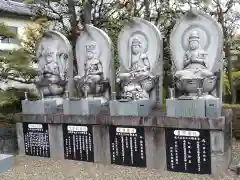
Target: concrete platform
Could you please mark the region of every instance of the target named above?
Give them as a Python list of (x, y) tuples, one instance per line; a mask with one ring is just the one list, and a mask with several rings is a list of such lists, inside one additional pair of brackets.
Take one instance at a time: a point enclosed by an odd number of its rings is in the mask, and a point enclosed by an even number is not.
[[(214, 176), (218, 176), (227, 171), (231, 158), (231, 150), (232, 110), (225, 110), (220, 118), (180, 117), (169, 117), (164, 115), (143, 117), (141, 116), (111, 116), (108, 114), (100, 113), (95, 116), (66, 115), (62, 114), (29, 115), (25, 114), (17, 114), (17, 127), (19, 154), (25, 154), (24, 143), (24, 136), (22, 128), (23, 122), (47, 123), (49, 131), (50, 153), (50, 157), (54, 159), (64, 159), (66, 154), (64, 150), (63, 131), (63, 125), (67, 124), (75, 126), (88, 126), (92, 133), (90, 137), (90, 131), (84, 132), (83, 136), (89, 136), (93, 145), (94, 153), (94, 162), (104, 164), (113, 164), (113, 146), (117, 147), (110, 138), (111, 136), (119, 140), (116, 141), (121, 143), (121, 139), (119, 136), (123, 133), (132, 133), (127, 141), (130, 142), (130, 139), (136, 137), (138, 142), (143, 143), (142, 147), (144, 147), (144, 159), (146, 156), (144, 167), (158, 169), (161, 171), (167, 170), (167, 165), (169, 157), (167, 157), (168, 148), (167, 143), (166, 132), (170, 129), (175, 129), (179, 131), (183, 130), (184, 132), (189, 131), (196, 132), (207, 131), (207, 135), (202, 138), (207, 140), (209, 143), (209, 157), (210, 168), (209, 172)], [(111, 133), (112, 127), (116, 128), (116, 134)], [(134, 159), (141, 157), (140, 154), (135, 154)], [(131, 151), (124, 149), (126, 156)], [(127, 159), (132, 159), (126, 157), (124, 163), (129, 163)], [(73, 129), (73, 131), (83, 131), (80, 129)], [(119, 154), (116, 160), (119, 161)], [(144, 140), (140, 140), (143, 136)], [(195, 153), (193, 157), (197, 156)], [(187, 134), (183, 134), (184, 137)], [(181, 138), (180, 141), (184, 141)], [(123, 147), (119, 145), (118, 147)]]
[(4, 154), (0, 154), (0, 173), (8, 171), (8, 169), (10, 169), (13, 165), (13, 155)]

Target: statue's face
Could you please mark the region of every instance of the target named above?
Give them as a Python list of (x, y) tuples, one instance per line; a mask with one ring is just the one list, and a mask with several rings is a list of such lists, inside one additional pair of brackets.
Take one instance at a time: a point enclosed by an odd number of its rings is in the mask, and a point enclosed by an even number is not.
[(141, 47), (138, 45), (134, 45), (136, 44), (132, 45), (132, 52), (133, 54), (137, 54), (141, 52)]
[(191, 50), (195, 50), (199, 48), (199, 42), (197, 41), (190, 41), (189, 44), (189, 49)]
[(88, 51), (87, 54), (87, 58), (89, 59), (93, 59), (95, 55), (95, 53), (91, 51)]

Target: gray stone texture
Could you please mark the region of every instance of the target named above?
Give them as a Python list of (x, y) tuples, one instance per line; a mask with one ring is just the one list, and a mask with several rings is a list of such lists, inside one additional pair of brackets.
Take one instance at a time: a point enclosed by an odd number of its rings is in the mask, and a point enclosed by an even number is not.
[(23, 128), (23, 124), (21, 122), (17, 122), (19, 123), (16, 123), (17, 135), (18, 148), (18, 152), (20, 155), (24, 155), (25, 153), (25, 145), (24, 141)]
[(56, 113), (57, 111), (57, 107), (56, 100), (38, 100), (36, 101), (22, 100), (22, 112), (25, 114), (49, 114)]
[(105, 125), (95, 125), (97, 126), (93, 126), (93, 138), (94, 158), (94, 162), (105, 164), (111, 164), (110, 146), (109, 130), (109, 126)]
[(110, 107), (110, 115), (115, 116), (148, 116), (150, 113), (152, 109), (152, 104), (151, 100), (137, 100), (135, 101), (124, 102), (116, 101), (110, 101), (109, 105)]
[(217, 118), (221, 116), (221, 110), (222, 110), (219, 98), (215, 98), (213, 99), (201, 99), (185, 100), (171, 99), (167, 99), (166, 102), (167, 116), (172, 117), (200, 117), (205, 118), (203, 117), (212, 118)]
[(171, 99), (167, 99), (166, 102), (167, 116), (174, 117), (205, 117), (205, 100), (201, 99), (191, 100), (183, 100)]
[(96, 163), (111, 164), (109, 137), (109, 125), (124, 126), (128, 127), (131, 126), (144, 126), (145, 136), (145, 143), (147, 163), (147, 168), (155, 168), (161, 170), (166, 170), (166, 161), (165, 128), (192, 129), (207, 129), (210, 131), (211, 145), (211, 160), (212, 174), (216, 176), (220, 175), (227, 170), (231, 159), (231, 128), (232, 114), (231, 110), (224, 110), (222, 116), (223, 117), (215, 118), (179, 117), (155, 116), (142, 117), (138, 116), (111, 116), (107, 113), (100, 113), (95, 116), (65, 115), (61, 114), (49, 115), (18, 115), (19, 119), (17, 124), (18, 140), (20, 148), (18, 153), (22, 153), (24, 147), (21, 121), (22, 122), (40, 122), (49, 123), (50, 142), (51, 152), (51, 158), (61, 159), (64, 153), (63, 150), (62, 125), (63, 123), (76, 124), (93, 124), (94, 158)]
[(64, 150), (63, 133), (63, 129), (62, 124), (48, 124), (49, 134), (50, 153), (50, 157), (57, 160), (62, 159), (64, 159)]
[(64, 100), (63, 103), (63, 110), (64, 114), (69, 115), (95, 115), (99, 113), (101, 108), (101, 100), (94, 100), (82, 99), (80, 100)]

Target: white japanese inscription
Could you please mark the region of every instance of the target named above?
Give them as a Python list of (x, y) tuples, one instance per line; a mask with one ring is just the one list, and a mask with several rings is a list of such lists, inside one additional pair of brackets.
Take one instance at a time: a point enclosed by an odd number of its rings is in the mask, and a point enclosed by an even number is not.
[(67, 130), (70, 131), (74, 131), (72, 132), (77, 131), (78, 131), (81, 132), (79, 131), (86, 132), (88, 131), (88, 127), (86, 126), (75, 126), (69, 125), (68, 127), (67, 125)]
[(195, 137), (199, 137), (200, 135), (201, 134), (197, 131), (193, 131), (183, 130), (175, 130), (174, 133), (175, 136), (186, 136)]
[(28, 128), (33, 129), (42, 129), (43, 128), (42, 124), (28, 124)]
[(137, 128), (127, 128), (117, 127), (116, 130), (117, 133), (128, 133), (133, 134), (137, 132), (136, 129)]

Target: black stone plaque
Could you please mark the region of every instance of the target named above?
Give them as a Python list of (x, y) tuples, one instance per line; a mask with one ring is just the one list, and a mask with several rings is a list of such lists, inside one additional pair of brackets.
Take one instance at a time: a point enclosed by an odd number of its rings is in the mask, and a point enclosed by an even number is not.
[(27, 123), (23, 123), (23, 130), (25, 149), (25, 154), (30, 156), (49, 157), (50, 157), (50, 148), (49, 139), (48, 124), (41, 124)]
[(146, 167), (146, 158), (145, 147), (144, 128), (142, 127), (128, 127), (110, 126), (109, 129), (110, 141), (111, 163), (113, 164), (129, 166), (142, 167)]
[(167, 168), (169, 171), (182, 172), (200, 174), (211, 174), (211, 167), (210, 144), (210, 130), (191, 130), (173, 129), (167, 128), (169, 129), (165, 129), (166, 143), (166, 156)]
[(63, 127), (64, 150), (64, 152), (65, 159), (75, 160), (91, 162), (94, 162), (94, 157), (93, 142), (92, 125), (76, 125), (64, 124)]

